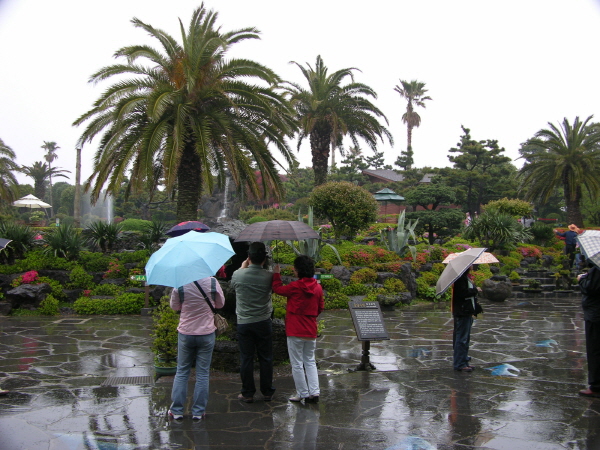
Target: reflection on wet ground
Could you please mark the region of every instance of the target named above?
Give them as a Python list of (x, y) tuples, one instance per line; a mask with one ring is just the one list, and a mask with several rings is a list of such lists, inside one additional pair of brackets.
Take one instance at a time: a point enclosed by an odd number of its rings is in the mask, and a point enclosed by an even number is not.
[(286, 398), (293, 393), (293, 380), (287, 376), (276, 380), (277, 394), (272, 402), (239, 403), (236, 398), (240, 385), (236, 376), (212, 379), (207, 420), (196, 424), (188, 416), (180, 423), (167, 422), (165, 413), (169, 403), (172, 378), (165, 377), (152, 384), (101, 386), (108, 377), (140, 377), (153, 374), (152, 356), (149, 350), (151, 319), (143, 317), (0, 318), (0, 386), (11, 391), (8, 396), (0, 397), (0, 449), (212, 449), (259, 448), (290, 449), (558, 449), (600, 449), (600, 400), (578, 397), (577, 392), (586, 385), (586, 365), (582, 315), (577, 297), (484, 304), (485, 313), (474, 323), (470, 355), (478, 369), (471, 374), (453, 372), (451, 362), (452, 319), (444, 305), (418, 306), (384, 313), (391, 341), (371, 342), (371, 360), (377, 371), (348, 373), (360, 363), (361, 351), (348, 311), (325, 312), (326, 329), (318, 344), (321, 390), (321, 403), (309, 405), (288, 403)]

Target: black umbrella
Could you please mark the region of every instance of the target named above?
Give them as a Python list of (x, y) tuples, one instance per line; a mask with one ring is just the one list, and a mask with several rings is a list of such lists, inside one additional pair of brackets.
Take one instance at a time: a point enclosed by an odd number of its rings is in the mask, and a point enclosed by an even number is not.
[(210, 227), (201, 222), (197, 221), (185, 221), (187, 222), (182, 222), (174, 226), (165, 233), (166, 234), (172, 237), (180, 236), (190, 231), (202, 232), (206, 232), (210, 230)]

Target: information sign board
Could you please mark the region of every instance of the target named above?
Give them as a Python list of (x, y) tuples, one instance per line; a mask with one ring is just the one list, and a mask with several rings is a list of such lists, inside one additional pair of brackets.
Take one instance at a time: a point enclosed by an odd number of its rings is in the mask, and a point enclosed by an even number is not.
[(349, 301), (349, 307), (357, 335), (359, 341), (386, 340), (390, 339), (386, 330), (382, 313), (380, 307), (379, 302)]

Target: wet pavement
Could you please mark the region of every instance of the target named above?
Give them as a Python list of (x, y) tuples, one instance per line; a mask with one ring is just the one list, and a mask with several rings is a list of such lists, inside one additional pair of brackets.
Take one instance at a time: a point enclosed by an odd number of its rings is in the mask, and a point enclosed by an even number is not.
[[(347, 372), (360, 364), (361, 350), (348, 311), (324, 312), (326, 328), (318, 344), (317, 356), (320, 369), (321, 403), (308, 405), (288, 403), (286, 398), (294, 393), (292, 377), (277, 377), (275, 399), (267, 404), (258, 395), (254, 404), (244, 404), (236, 399), (240, 386), (237, 376), (213, 378), (206, 420), (195, 424), (188, 415), (182, 422), (167, 421), (172, 376), (153, 381), (152, 355), (149, 350), (151, 318), (122, 316), (34, 318), (0, 317), (0, 387), (12, 391), (0, 400), (0, 450), (153, 449), (465, 449), (600, 449), (600, 400), (578, 397), (578, 390), (586, 387), (586, 362), (582, 314), (577, 297), (554, 299), (515, 299), (494, 305), (484, 300), (485, 313), (473, 325), (471, 354), (476, 369), (472, 374), (453, 372), (451, 362), (452, 319), (445, 305), (418, 305), (384, 314), (391, 340), (371, 343), (371, 361), (377, 368), (371, 372)], [(500, 376), (489, 370), (505, 363), (516, 368)]]

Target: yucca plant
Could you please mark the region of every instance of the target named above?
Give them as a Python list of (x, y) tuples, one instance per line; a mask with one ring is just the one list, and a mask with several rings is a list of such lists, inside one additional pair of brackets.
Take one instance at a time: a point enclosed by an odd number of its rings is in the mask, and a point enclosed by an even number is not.
[(409, 220), (406, 229), (404, 225), (405, 219), (405, 211), (403, 210), (398, 219), (398, 225), (396, 229), (388, 228), (380, 230), (380, 234), (381, 240), (389, 251), (393, 251), (401, 257), (405, 255), (407, 251), (410, 251), (414, 262), (416, 262), (416, 247), (408, 243), (410, 238), (414, 241), (416, 241), (414, 230), (418, 223), (418, 219), (414, 220)]
[(143, 249), (148, 250), (152, 253), (158, 249), (158, 245), (161, 239), (165, 237), (165, 233), (169, 227), (165, 222), (159, 220), (157, 221), (153, 221), (149, 223), (144, 224), (142, 233), (138, 240), (140, 245)]
[(99, 248), (103, 253), (107, 253), (112, 250), (117, 242), (121, 238), (122, 226), (120, 223), (109, 223), (102, 221), (97, 221), (91, 223), (84, 231), (88, 238), (87, 237), (88, 244)]
[(76, 260), (84, 245), (84, 241), (78, 230), (77, 230), (69, 224), (54, 228), (45, 235), (44, 240), (46, 246), (43, 250), (45, 254), (49, 254), (58, 257), (62, 257), (70, 261)]
[(0, 222), (0, 237), (11, 241), (0, 253), (0, 260), (9, 264), (14, 264), (15, 260), (23, 258), (26, 252), (33, 247), (36, 233), (33, 229), (28, 226), (20, 225), (13, 222)]
[[(338, 251), (333, 245), (326, 243), (322, 240), (322, 230), (317, 231), (319, 238), (317, 239), (309, 239), (298, 241), (298, 247), (291, 241), (285, 241), (293, 250), (298, 255), (305, 255), (311, 257), (315, 262), (319, 262), (322, 258), (321, 252), (325, 246), (329, 246), (333, 251), (337, 258), (340, 265), (342, 264), (342, 261)], [(308, 208), (308, 225), (313, 229), (313, 209), (310, 205)], [(300, 210), (299, 209), (298, 217), (298, 221), (302, 222), (303, 218)]]
[(491, 251), (498, 250), (506, 250), (518, 243), (528, 242), (532, 239), (532, 235), (529, 229), (525, 228), (512, 216), (492, 211), (494, 212), (486, 212), (471, 222), (470, 226), (466, 227), (463, 237), (471, 240), (478, 239), (482, 246), (487, 248)]

